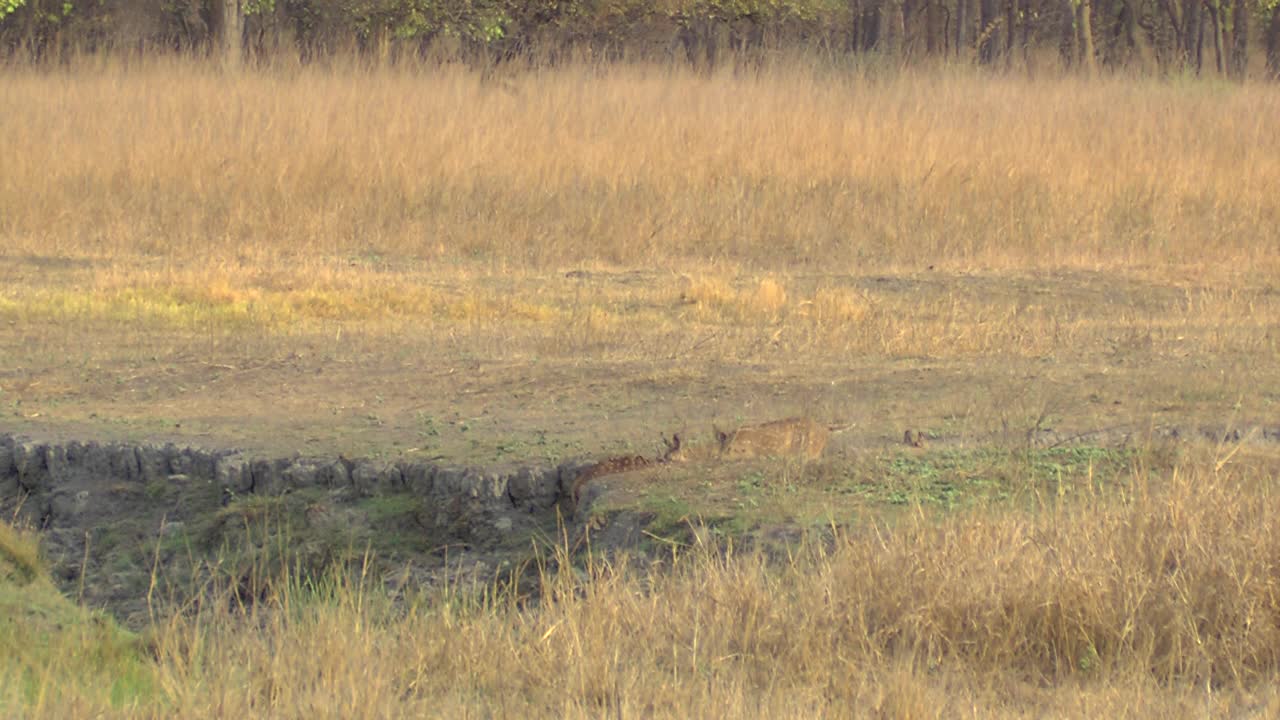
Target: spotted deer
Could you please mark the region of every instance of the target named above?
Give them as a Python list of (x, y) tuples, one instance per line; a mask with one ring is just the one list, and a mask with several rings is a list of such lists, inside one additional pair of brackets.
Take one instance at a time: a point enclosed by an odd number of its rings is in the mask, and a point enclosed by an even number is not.
[(582, 493), (587, 484), (595, 479), (605, 476), (629, 472), (651, 466), (654, 462), (642, 456), (614, 456), (593, 463), (581, 469), (573, 482), (570, 494), (573, 512), (577, 512)]
[(592, 481), (601, 477), (630, 472), (660, 464), (706, 459), (728, 459), (779, 456), (796, 457), (809, 461), (818, 459), (822, 454), (832, 434), (848, 429), (853, 424), (829, 426), (820, 424), (808, 418), (795, 417), (740, 428), (728, 433), (715, 428), (717, 444), (699, 447), (686, 447), (679, 433), (673, 434), (670, 440), (663, 438), (667, 450), (654, 461), (639, 455), (609, 457), (590, 464), (581, 469), (573, 481), (569, 495), (574, 513), (578, 510), (584, 489)]
[(831, 432), (829, 428), (810, 419), (797, 417), (784, 419), (740, 428), (731, 432), (715, 430), (722, 458), (743, 458), (777, 456), (799, 457), (808, 460), (815, 460), (820, 457), (830, 438)]
[(717, 442), (714, 446), (699, 448), (685, 448), (678, 433), (666, 443), (668, 448), (661, 461), (679, 462), (696, 459), (713, 458), (729, 459), (763, 457), (797, 457), (807, 461), (819, 459), (825, 449), (832, 434), (848, 429), (851, 425), (826, 426), (804, 417), (793, 417), (740, 428), (727, 432), (713, 427)]

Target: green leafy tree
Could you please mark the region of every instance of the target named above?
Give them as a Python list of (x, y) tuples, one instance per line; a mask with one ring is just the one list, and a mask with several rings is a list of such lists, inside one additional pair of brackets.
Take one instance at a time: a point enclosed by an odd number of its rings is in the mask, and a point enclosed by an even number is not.
[(14, 13), (25, 4), (25, 0), (0, 0), (0, 21), (2, 21), (8, 16)]

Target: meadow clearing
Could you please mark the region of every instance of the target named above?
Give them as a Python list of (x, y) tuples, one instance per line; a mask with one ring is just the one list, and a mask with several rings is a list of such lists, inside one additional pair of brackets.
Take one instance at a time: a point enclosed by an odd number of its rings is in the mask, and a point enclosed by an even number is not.
[[(795, 65), (709, 72), (650, 65), (584, 66), (494, 74), (460, 68), (271, 67), (227, 74), (196, 63), (95, 61), (70, 69), (4, 68), (0, 87), (0, 432), (46, 437), (229, 445), (256, 452), (442, 458), (481, 465), (631, 452), (652, 456), (672, 430), (705, 440), (719, 427), (797, 415), (851, 425), (815, 463), (693, 464), (609, 482), (593, 512), (646, 512), (664, 524), (642, 562), (545, 544), (510, 576), (462, 577), (409, 598), (360, 573), (283, 578), (247, 609), (216, 578), (204, 595), (226, 601), (164, 608), (138, 636), (76, 606), (42, 571), (32, 530), (4, 525), (0, 541), (0, 638), (14, 659), (0, 675), (0, 710), (17, 716), (668, 717), (1269, 717), (1280, 711), (1280, 538), (1275, 527), (1280, 350), (1280, 90), (1262, 83), (991, 74), (944, 66), (911, 70)], [(902, 445), (911, 428), (929, 438), (924, 449)]]

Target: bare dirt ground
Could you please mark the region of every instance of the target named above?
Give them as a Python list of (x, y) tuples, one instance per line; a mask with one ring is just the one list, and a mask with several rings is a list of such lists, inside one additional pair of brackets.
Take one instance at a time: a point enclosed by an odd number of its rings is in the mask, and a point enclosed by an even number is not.
[[(1108, 444), (1157, 433), (1193, 434), (1227, 428), (1256, 429), (1254, 440), (1274, 439), (1280, 396), (1280, 292), (1268, 285), (1235, 287), (1228, 298), (1186, 280), (1160, 284), (1086, 272), (1025, 277), (933, 272), (871, 277), (790, 277), (787, 284), (847, 287), (901, 323), (880, 322), (880, 332), (937, 336), (906, 340), (924, 352), (875, 352), (835, 337), (815, 346), (796, 317), (741, 322), (689, 319), (688, 281), (667, 272), (596, 273), (474, 281), (525, 293), (530, 285), (551, 285), (552, 294), (607, 298), (622, 290), (668, 321), (654, 330), (640, 311), (618, 310), (615, 337), (572, 341), (555, 321), (511, 331), (501, 324), (442, 323), (368, 332), (349, 320), (318, 331), (273, 332), (251, 328), (223, 336), (98, 318), (8, 318), (0, 342), (0, 430), (56, 438), (163, 441), (271, 453), (404, 456), (489, 465), (624, 452), (657, 453), (664, 432), (707, 437), (713, 423), (723, 427), (795, 415), (854, 425), (832, 442), (834, 455), (900, 446), (904, 429), (921, 429), (935, 446), (1080, 440)], [(1245, 308), (1228, 322), (1199, 308), (1206, 297)], [(39, 263), (9, 259), (10, 277)], [(937, 309), (950, 303), (953, 318), (939, 317)], [(1037, 326), (1019, 329), (1022, 315)]]

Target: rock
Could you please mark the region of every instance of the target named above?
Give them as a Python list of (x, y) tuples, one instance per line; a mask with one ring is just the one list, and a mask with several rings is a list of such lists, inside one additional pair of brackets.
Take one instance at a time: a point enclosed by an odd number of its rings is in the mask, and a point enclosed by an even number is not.
[(68, 462), (78, 467), (83, 475), (93, 478), (107, 478), (112, 476), (112, 457), (109, 449), (96, 442), (90, 442), (80, 446), (73, 446), (68, 448), (67, 458)]
[(572, 491), (572, 487), (578, 476), (585, 469), (595, 463), (576, 460), (563, 463), (557, 467), (557, 478), (559, 493), (560, 497), (568, 497)]
[(12, 453), (13, 463), (16, 469), (17, 482), (21, 489), (28, 493), (34, 493), (46, 489), (50, 483), (50, 479), (46, 463), (46, 456), (47, 446), (41, 443), (27, 442), (22, 442), (15, 445)]
[(44, 467), (47, 473), (47, 481), (50, 488), (66, 480), (69, 474), (70, 466), (67, 460), (67, 447), (62, 445), (45, 445), (44, 450)]
[(412, 462), (407, 462), (399, 465), (402, 479), (406, 489), (413, 493), (424, 497), (432, 493), (435, 473), (435, 467), (426, 463)]
[(322, 465), (317, 468), (316, 479), (317, 484), (323, 487), (336, 488), (348, 486), (352, 483), (350, 472), (346, 464), (340, 460), (336, 460)]
[(497, 502), (504, 501), (508, 502), (508, 477), (499, 473), (480, 471), (468, 472), (466, 479), (466, 490), (471, 497), (487, 502)]
[(251, 478), (251, 493), (262, 495), (279, 495), (291, 488), (284, 472), (292, 465), (292, 460), (284, 459), (274, 460), (255, 460), (250, 463), (249, 471)]
[(18, 487), (17, 469), (13, 462), (13, 439), (7, 436), (0, 439), (0, 501), (17, 495)]
[(359, 495), (365, 496), (383, 493), (391, 493), (404, 491), (404, 483), (400, 470), (397, 466), (372, 460), (360, 460), (355, 462), (351, 474), (352, 484)]
[(461, 495), (465, 486), (468, 472), (467, 468), (447, 467), (445, 468), (436, 468), (434, 474), (431, 495), (437, 498), (448, 498), (457, 497)]
[(171, 443), (162, 447), (152, 446), (142, 446), (137, 449), (137, 454), (141, 481), (150, 482), (166, 477), (173, 472), (171, 459), (179, 455), (179, 450)]
[(137, 481), (141, 479), (142, 475), (137, 448), (120, 444), (111, 446), (109, 450), (111, 475), (124, 481)]
[(214, 479), (222, 488), (234, 494), (242, 494), (247, 493), (253, 488), (253, 480), (249, 470), (248, 462), (242, 457), (238, 455), (219, 458), (215, 465)]
[(216, 457), (211, 453), (190, 448), (185, 448), (169, 457), (170, 472), (174, 474), (182, 474), (201, 479), (212, 479), (215, 473)]
[(14, 438), (8, 435), (0, 436), (0, 476), (6, 475), (12, 473), (17, 473), (13, 465), (13, 460)]
[(63, 457), (68, 464), (79, 467), (83, 466), (83, 462), (86, 451), (87, 445), (77, 441), (72, 441), (61, 447), (63, 450)]
[(531, 512), (550, 508), (557, 500), (560, 494), (559, 470), (555, 468), (522, 468), (507, 480), (507, 488), (512, 505), (518, 509)]
[(301, 488), (312, 487), (317, 484), (317, 475), (318, 469), (315, 464), (307, 461), (299, 460), (293, 462), (283, 470), (282, 475), (285, 486), (292, 488)]
[(580, 520), (587, 516), (587, 510), (594, 504), (596, 500), (607, 492), (608, 488), (608, 479), (606, 478), (600, 481), (595, 481), (588, 483), (583, 487), (576, 507), (572, 509), (574, 517)]

